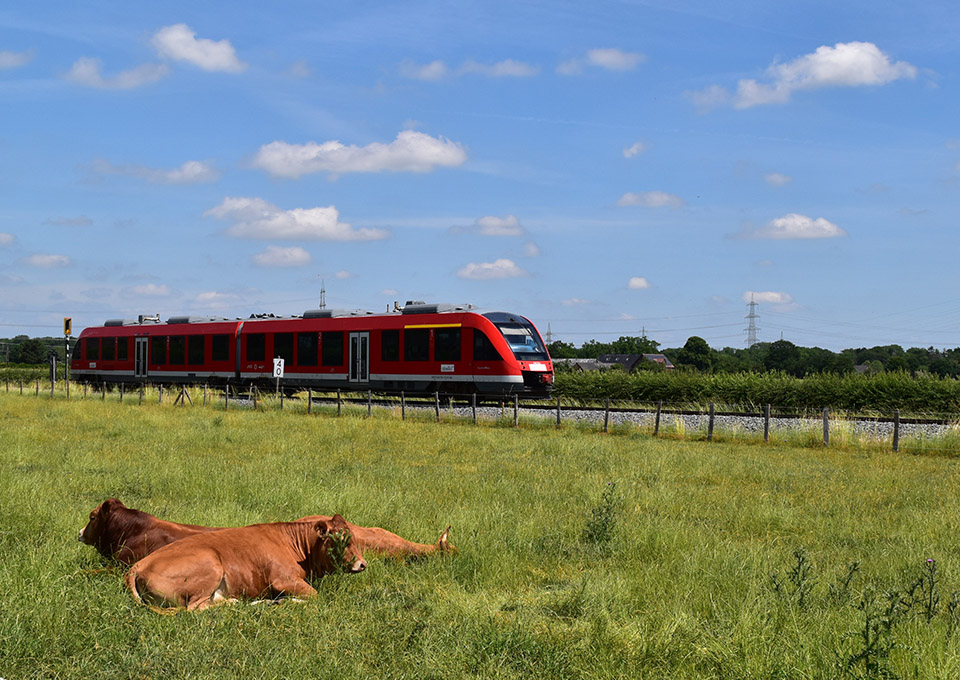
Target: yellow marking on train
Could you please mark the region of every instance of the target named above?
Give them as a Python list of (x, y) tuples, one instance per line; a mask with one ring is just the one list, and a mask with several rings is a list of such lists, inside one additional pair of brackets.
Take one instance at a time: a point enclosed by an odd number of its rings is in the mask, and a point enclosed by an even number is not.
[(449, 324), (427, 324), (405, 325), (404, 328), (406, 329), (429, 328), (458, 328), (463, 325), (460, 323), (451, 323)]

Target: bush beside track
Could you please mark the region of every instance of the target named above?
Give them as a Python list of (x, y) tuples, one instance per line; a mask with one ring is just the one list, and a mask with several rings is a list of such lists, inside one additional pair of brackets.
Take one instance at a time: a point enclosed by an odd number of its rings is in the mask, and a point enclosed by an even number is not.
[(712, 403), (757, 408), (769, 403), (779, 408), (796, 410), (829, 408), (861, 413), (900, 411), (913, 414), (954, 413), (960, 411), (960, 380), (925, 375), (915, 376), (900, 372), (860, 375), (817, 374), (803, 378), (796, 378), (781, 372), (765, 373), (713, 374), (679, 371), (669, 373), (660, 371), (643, 371), (631, 374), (618, 370), (582, 373), (561, 372), (556, 375), (555, 390), (560, 397), (588, 401), (608, 399), (644, 403), (699, 404)]

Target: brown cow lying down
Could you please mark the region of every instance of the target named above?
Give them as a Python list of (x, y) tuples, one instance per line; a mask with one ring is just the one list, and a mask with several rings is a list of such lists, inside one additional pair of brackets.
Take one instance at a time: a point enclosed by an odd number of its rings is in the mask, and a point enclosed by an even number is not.
[[(222, 602), (245, 598), (309, 597), (317, 593), (306, 579), (334, 572), (336, 568), (332, 558), (334, 542), (338, 537), (348, 537), (348, 524), (339, 514), (327, 521), (263, 524), (227, 529), (189, 536), (159, 549), (136, 563), (125, 576), (125, 582), (135, 599), (156, 609), (184, 607), (189, 610), (198, 610)], [(349, 539), (342, 553), (343, 568), (350, 573), (362, 572), (367, 565), (355, 541)]]
[[(201, 533), (220, 530), (222, 528), (182, 524), (161, 520), (147, 513), (127, 507), (118, 499), (109, 498), (92, 511), (87, 525), (79, 531), (78, 540), (83, 543), (94, 546), (101, 554), (129, 565), (152, 553), (159, 548), (186, 537)], [(456, 552), (456, 548), (448, 542), (449, 526), (443, 533), (436, 544), (419, 544), (408, 541), (384, 529), (373, 527), (361, 527), (346, 521), (346, 525), (360, 551), (398, 558), (413, 557), (438, 552)], [(296, 522), (329, 521), (332, 517), (318, 515), (301, 518)]]

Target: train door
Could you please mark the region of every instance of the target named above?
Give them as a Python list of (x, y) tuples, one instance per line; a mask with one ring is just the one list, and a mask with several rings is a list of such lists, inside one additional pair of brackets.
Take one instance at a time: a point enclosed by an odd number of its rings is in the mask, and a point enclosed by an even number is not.
[(369, 332), (351, 332), (349, 335), (349, 382), (354, 383), (367, 383), (369, 380)]
[(135, 365), (134, 376), (137, 378), (146, 378), (148, 373), (148, 337), (135, 337)]

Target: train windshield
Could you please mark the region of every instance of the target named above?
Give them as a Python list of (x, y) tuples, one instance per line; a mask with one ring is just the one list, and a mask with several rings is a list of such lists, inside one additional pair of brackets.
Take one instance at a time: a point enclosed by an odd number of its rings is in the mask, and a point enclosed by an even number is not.
[(549, 360), (549, 355), (533, 325), (523, 317), (500, 312), (483, 314), (492, 322), (493, 322), (504, 338), (517, 359), (523, 361), (544, 361)]

